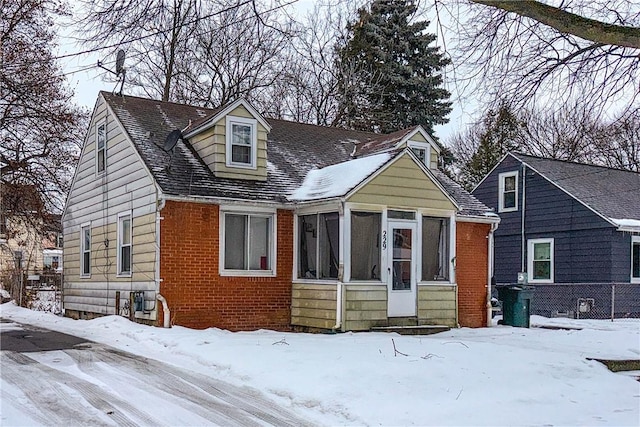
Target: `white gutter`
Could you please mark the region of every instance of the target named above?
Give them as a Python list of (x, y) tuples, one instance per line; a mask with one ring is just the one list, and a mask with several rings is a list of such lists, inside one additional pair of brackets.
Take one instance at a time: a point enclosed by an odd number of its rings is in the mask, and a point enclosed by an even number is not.
[[(525, 204), (526, 180), (526, 165), (522, 162), (522, 199), (521, 208), (522, 208), (521, 219), (521, 272), (525, 272), (526, 265), (525, 256), (526, 243), (525, 238)], [(516, 196), (517, 199), (517, 193)]]
[(156, 186), (156, 257), (155, 270), (156, 292), (156, 299), (162, 303), (163, 307), (163, 328), (170, 328), (170, 311), (166, 300), (160, 293), (160, 286), (161, 280), (160, 276), (161, 242), (160, 236), (161, 230), (161, 221), (163, 218), (160, 214), (160, 212), (164, 207), (166, 203), (166, 199), (160, 197), (158, 189)]
[(331, 330), (336, 331), (340, 329), (342, 325), (342, 302), (344, 271), (344, 201), (342, 201), (339, 206), (339, 229), (340, 233), (339, 242), (340, 242), (338, 260), (339, 264), (338, 269), (338, 279), (336, 289), (336, 323)]
[(499, 223), (492, 223), (488, 236), (488, 262), (487, 269), (488, 267), (487, 288), (487, 300), (486, 304), (487, 310), (487, 327), (492, 326), (492, 306), (491, 302), (492, 296), (492, 280), (494, 272), (494, 232), (498, 227)]

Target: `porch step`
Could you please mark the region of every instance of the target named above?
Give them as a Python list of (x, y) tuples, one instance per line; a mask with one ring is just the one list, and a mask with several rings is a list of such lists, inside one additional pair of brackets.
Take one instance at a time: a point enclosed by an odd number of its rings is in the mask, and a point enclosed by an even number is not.
[(390, 326), (372, 327), (370, 331), (379, 332), (393, 332), (397, 333), (401, 335), (426, 335), (449, 331), (451, 328), (447, 326), (441, 325), (420, 325), (418, 326)]

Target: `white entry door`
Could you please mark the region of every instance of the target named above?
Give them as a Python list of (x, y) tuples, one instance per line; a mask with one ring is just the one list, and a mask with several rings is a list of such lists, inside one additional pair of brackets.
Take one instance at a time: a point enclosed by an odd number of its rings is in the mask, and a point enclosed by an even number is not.
[(416, 257), (418, 241), (417, 236), (417, 227), (415, 223), (401, 222), (389, 222), (389, 228), (390, 244), (388, 244), (388, 273), (387, 277), (388, 293), (388, 317), (394, 317), (416, 316)]

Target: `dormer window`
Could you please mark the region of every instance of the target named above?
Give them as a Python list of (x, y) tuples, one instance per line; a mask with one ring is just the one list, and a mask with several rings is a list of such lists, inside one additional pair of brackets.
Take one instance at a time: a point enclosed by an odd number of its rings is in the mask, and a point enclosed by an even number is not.
[(230, 167), (242, 167), (256, 169), (257, 160), (257, 120), (239, 117), (227, 116), (226, 121), (226, 165)]
[(430, 165), (430, 148), (429, 144), (411, 141), (407, 144), (417, 158), (427, 167), (431, 166)]

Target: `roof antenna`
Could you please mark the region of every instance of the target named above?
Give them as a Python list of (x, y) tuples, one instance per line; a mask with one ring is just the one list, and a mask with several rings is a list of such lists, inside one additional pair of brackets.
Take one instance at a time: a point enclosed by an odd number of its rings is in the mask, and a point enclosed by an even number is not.
[[(126, 70), (124, 67), (125, 53), (123, 49), (119, 49), (117, 53), (116, 62), (116, 70), (114, 71), (105, 67), (100, 60), (97, 62), (97, 66), (113, 74), (118, 78), (118, 82), (116, 84), (116, 88), (119, 81), (120, 83), (120, 91), (116, 94), (122, 97), (122, 92), (126, 74)], [(121, 76), (121, 81), (119, 80)], [(115, 94), (115, 87), (114, 92)]]

